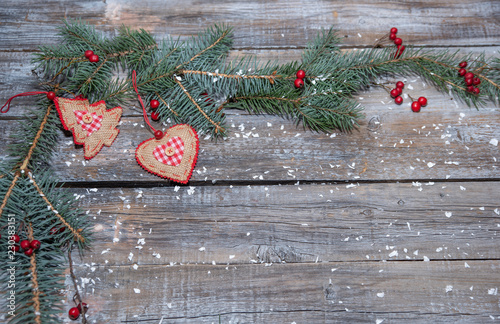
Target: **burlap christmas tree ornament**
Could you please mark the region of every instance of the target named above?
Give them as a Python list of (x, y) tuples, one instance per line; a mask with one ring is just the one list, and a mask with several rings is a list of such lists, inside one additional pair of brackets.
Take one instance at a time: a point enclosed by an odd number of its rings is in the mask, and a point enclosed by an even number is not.
[(83, 98), (70, 99), (57, 97), (54, 101), (64, 128), (72, 131), (75, 144), (84, 145), (84, 155), (85, 159), (91, 159), (101, 150), (104, 145), (111, 146), (120, 131), (115, 127), (117, 127), (122, 114), (122, 107), (116, 107), (107, 111), (105, 101), (100, 101), (90, 105), (88, 100)]

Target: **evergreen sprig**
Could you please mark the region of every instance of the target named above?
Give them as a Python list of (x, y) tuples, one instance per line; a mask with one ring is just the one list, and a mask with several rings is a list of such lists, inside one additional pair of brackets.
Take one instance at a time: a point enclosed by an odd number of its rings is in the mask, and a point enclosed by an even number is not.
[[(259, 61), (254, 57), (245, 57), (228, 62), (227, 57), (232, 44), (232, 28), (224, 24), (211, 26), (195, 36), (184, 40), (168, 38), (158, 42), (145, 30), (132, 30), (126, 27), (120, 28), (116, 36), (107, 37), (82, 21), (66, 21), (60, 29), (61, 45), (41, 46), (34, 59), (43, 91), (56, 91), (58, 96), (83, 96), (93, 102), (104, 100), (108, 106), (123, 105), (136, 96), (131, 80), (133, 71), (137, 72), (137, 88), (146, 103), (153, 99), (160, 100), (158, 111), (162, 120), (174, 123), (188, 123), (199, 131), (217, 137), (227, 135), (224, 109), (232, 108), (242, 109), (250, 113), (280, 115), (314, 131), (353, 130), (362, 116), (362, 107), (354, 99), (354, 95), (370, 86), (381, 76), (399, 76), (418, 75), (442, 92), (450, 92), (470, 106), (480, 107), (488, 100), (498, 104), (500, 93), (500, 58), (486, 58), (485, 54), (465, 55), (445, 50), (433, 51), (409, 47), (397, 57), (394, 48), (351, 50), (340, 50), (340, 38), (334, 29), (322, 30), (307, 46), (301, 60), (283, 64)], [(58, 137), (60, 122), (52, 104), (43, 97), (36, 108), (24, 118), (9, 151), (10, 156), (0, 164), (0, 234), (6, 238), (16, 232), (23, 239), (39, 239), (43, 246), (31, 256), (18, 253), (10, 259), (8, 240), (0, 240), (2, 258), (16, 263), (16, 317), (8, 317), (10, 323), (55, 323), (61, 308), (65, 254), (75, 245), (82, 251), (91, 245), (91, 230), (87, 217), (74, 207), (74, 200), (70, 193), (59, 187), (48, 166)], [(481, 80), (481, 94), (477, 95), (467, 92), (462, 79), (458, 74), (458, 62), (469, 61), (468, 70)], [(1, 264), (2, 291), (9, 292), (9, 262)], [(305, 86), (301, 89), (294, 88), (294, 80), (298, 69), (306, 71)], [(93, 63), (84, 57), (85, 50), (91, 50), (100, 57), (99, 62)], [(2, 299), (4, 308), (10, 302)]]
[[(65, 252), (76, 244), (81, 253), (91, 245), (91, 228), (87, 217), (75, 205), (75, 200), (70, 192), (61, 188), (49, 168), (49, 162), (54, 150), (60, 130), (60, 122), (52, 104), (45, 98), (39, 100), (38, 109), (34, 109), (27, 114), (22, 122), (12, 144), (8, 147), (9, 157), (0, 164), (0, 255), (4, 262), (0, 263), (0, 280), (2, 284), (1, 290), (8, 295), (0, 301), (0, 305), (6, 312), (5, 317), (8, 323), (58, 323), (62, 305), (64, 287)], [(39, 240), (42, 247), (29, 256), (20, 251), (14, 253), (13, 234), (18, 234), (21, 240)]]
[[(421, 50), (409, 47), (403, 54), (397, 57), (393, 48), (380, 49), (376, 48), (353, 51), (340, 51), (341, 39), (334, 29), (323, 30), (309, 43), (302, 56), (302, 61), (281, 65), (271, 62), (261, 63), (252, 56), (227, 62), (227, 56), (232, 44), (232, 29), (225, 25), (215, 25), (186, 40), (168, 38), (158, 43), (146, 30), (134, 31), (122, 26), (117, 37), (107, 38), (95, 31), (94, 27), (78, 22), (66, 22), (61, 29), (62, 46), (44, 46), (36, 59), (39, 70), (50, 76), (57, 89), (72, 95), (80, 94), (92, 101), (105, 100), (111, 104), (122, 104), (134, 95), (131, 80), (132, 71), (137, 70), (137, 83), (140, 94), (148, 102), (153, 99), (159, 100), (160, 106), (157, 111), (163, 121), (190, 124), (200, 132), (206, 132), (216, 137), (226, 135), (224, 108), (240, 108), (252, 113), (274, 114), (293, 119), (307, 128), (318, 131), (350, 130), (358, 125), (362, 109), (353, 99), (354, 94), (367, 88), (380, 76), (406, 76), (410, 74), (419, 75), (443, 92), (451, 92), (468, 105), (479, 107), (488, 99), (498, 104), (499, 89), (499, 59), (486, 59), (484, 53), (474, 58), (471, 54), (463, 56), (457, 52)], [(457, 73), (458, 63), (463, 60), (469, 61), (469, 70), (482, 80), (481, 95), (469, 93)], [(296, 89), (293, 82), (298, 69), (304, 69), (307, 75), (304, 89)], [(102, 58), (98, 63), (91, 63), (83, 57), (83, 52), (89, 48)], [(126, 71), (127, 77), (117, 78), (118, 67)]]

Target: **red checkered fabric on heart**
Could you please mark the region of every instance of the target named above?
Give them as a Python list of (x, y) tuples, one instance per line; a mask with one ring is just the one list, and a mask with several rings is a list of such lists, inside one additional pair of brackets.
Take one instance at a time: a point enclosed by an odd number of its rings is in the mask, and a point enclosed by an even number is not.
[[(184, 143), (180, 137), (173, 137), (165, 144), (158, 145), (153, 151), (154, 157), (160, 162), (172, 166), (176, 166), (180, 164), (184, 153)], [(168, 156), (165, 150), (170, 147), (174, 149), (174, 153), (172, 156)]]
[[(87, 136), (90, 136), (93, 132), (97, 131), (101, 128), (101, 124), (103, 117), (104, 116), (99, 116), (95, 113), (90, 113), (86, 111), (82, 111), (76, 110), (74, 112), (78, 123), (82, 126), (82, 129), (87, 131)], [(86, 123), (83, 119), (85, 115), (87, 115), (88, 113), (92, 117), (92, 121), (90, 123)]]

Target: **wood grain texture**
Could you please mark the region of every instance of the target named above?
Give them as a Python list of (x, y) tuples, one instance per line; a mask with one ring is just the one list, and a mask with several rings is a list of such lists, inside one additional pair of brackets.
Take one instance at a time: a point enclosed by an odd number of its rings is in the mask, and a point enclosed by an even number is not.
[(98, 266), (92, 272), (92, 266), (82, 266), (77, 273), (90, 281), (83, 289), (88, 292), (88, 300), (96, 307), (90, 310), (90, 315), (99, 323), (106, 323), (111, 317), (114, 322), (158, 324), (163, 317), (163, 323), (219, 323), (219, 314), (221, 323), (334, 323), (338, 322), (373, 323), (379, 320), (389, 323), (407, 321), (414, 323), (485, 323), (497, 319), (500, 314), (497, 296), (499, 261), (470, 261), (467, 269), (462, 262), (394, 262), (330, 263), (281, 265), (195, 266), (143, 266), (135, 270), (131, 267), (116, 267)]
[[(226, 111), (230, 137), (222, 142), (202, 137), (199, 161), (190, 184), (182, 187), (148, 174), (134, 160), (135, 146), (150, 137), (135, 102), (124, 108), (120, 135), (112, 147), (103, 149), (93, 160), (83, 163), (83, 148), (74, 146), (72, 136), (62, 132), (52, 165), (57, 175), (74, 194), (80, 207), (90, 215), (95, 231), (94, 249), (76, 258), (76, 272), (84, 299), (89, 305), (90, 323), (385, 323), (487, 323), (500, 320), (499, 287), (500, 176), (498, 147), (489, 142), (500, 137), (500, 110), (491, 103), (476, 111), (447, 94), (440, 94), (418, 78), (407, 75), (405, 93), (415, 97), (425, 94), (430, 104), (418, 114), (410, 113), (408, 97), (402, 106), (395, 106), (384, 89), (370, 88), (355, 97), (366, 108), (359, 129), (349, 134), (320, 134), (307, 131), (289, 121), (273, 116), (251, 116), (236, 110)], [(5, 0), (0, 3), (0, 100), (4, 102), (17, 93), (36, 90), (37, 81), (30, 58), (40, 44), (57, 44), (57, 28), (64, 18), (82, 18), (111, 37), (122, 24), (151, 31), (159, 40), (168, 34), (186, 39), (210, 25), (222, 22), (234, 26), (234, 46), (230, 58), (248, 54), (282, 63), (299, 60), (302, 50), (321, 28), (338, 28), (346, 51), (368, 47), (395, 25), (406, 45), (456, 49), (465, 54), (482, 52), (497, 57), (500, 46), (500, 1), (441, 0), (437, 1), (261, 1), (133, 1), (129, 0), (49, 1), (38, 2)], [(18, 98), (8, 114), (0, 116), (0, 160), (27, 107), (33, 104), (32, 98)], [(67, 312), (74, 292), (67, 290)], [(63, 313), (60, 322), (73, 323)], [(381, 82), (395, 83), (396, 79), (381, 78)]]
[(500, 25), (498, 17), (500, 6), (499, 1), (436, 1), (402, 2), (384, 1), (374, 2), (363, 0), (345, 2), (341, 1), (313, 0), (306, 3), (296, 0), (283, 2), (258, 0), (250, 1), (167, 1), (153, 0), (144, 5), (138, 6), (136, 1), (127, 0), (87, 1), (82, 2), (68, 1), (53, 1), (35, 2), (23, 7), (12, 0), (5, 0), (0, 5), (0, 39), (4, 40), (0, 46), (0, 51), (34, 50), (42, 43), (49, 44), (56, 43), (57, 27), (62, 19), (80, 19), (88, 21), (109, 34), (113, 34), (115, 29), (123, 24), (136, 28), (144, 28), (159, 36), (167, 34), (184, 37), (194, 35), (207, 26), (222, 22), (235, 26), (235, 48), (291, 48), (302, 47), (322, 28), (337, 27), (345, 37), (345, 46), (368, 46), (395, 26), (399, 27), (400, 33), (407, 44), (449, 46), (500, 45)]
[[(364, 95), (366, 118), (362, 120), (359, 129), (350, 133), (323, 134), (310, 132), (295, 126), (293, 122), (274, 116), (251, 116), (244, 114), (228, 115), (231, 136), (227, 140), (215, 142), (211, 139), (202, 138), (199, 159), (192, 178), (193, 183), (219, 181), (276, 181), (282, 183), (301, 181), (356, 181), (379, 180), (498, 179), (500, 155), (498, 147), (489, 143), (493, 138), (500, 139), (500, 130), (497, 126), (500, 121), (500, 112), (495, 108), (484, 108), (480, 110), (457, 106), (449, 99), (437, 94), (428, 96), (430, 103), (420, 114), (414, 114), (407, 108), (389, 104), (382, 105), (379, 100), (388, 101), (388, 95), (381, 90)], [(135, 149), (138, 144), (152, 136), (145, 127), (142, 117), (124, 117), (119, 128), (121, 132), (111, 147), (106, 147), (91, 161), (83, 161), (83, 148), (75, 147), (70, 133), (60, 135), (60, 140), (53, 163), (57, 175), (63, 182), (80, 182), (84, 181), (109, 183), (115, 181), (154, 182), (169, 183), (141, 169), (135, 161)], [(17, 126), (12, 121), (2, 120), (0, 124), (6, 135), (12, 134)], [(9, 141), (0, 143), (0, 148), (5, 148)]]
[(395, 260), (455, 260), (500, 259), (498, 246), (500, 203), (500, 182), (405, 183), (265, 186), (222, 186), (146, 188), (106, 188), (72, 189), (79, 199), (79, 205), (93, 217), (96, 240), (93, 252), (86, 257), (97, 265), (196, 264), (302, 263), (309, 262)]

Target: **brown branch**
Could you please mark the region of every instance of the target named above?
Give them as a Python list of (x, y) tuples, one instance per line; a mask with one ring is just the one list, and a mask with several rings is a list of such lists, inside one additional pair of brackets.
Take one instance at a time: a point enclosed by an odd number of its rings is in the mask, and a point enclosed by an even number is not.
[(224, 128), (222, 128), (219, 124), (214, 122), (202, 109), (198, 104), (192, 97), (185, 87), (182, 84), (177, 78), (174, 78), (174, 80), (181, 88), (186, 95), (190, 100), (197, 108), (200, 112), (211, 124), (215, 126), (215, 131), (217, 134), (220, 129), (221, 133), (224, 132)]
[[(126, 51), (115, 53), (108, 54), (107, 53), (106, 58), (111, 58), (124, 56), (133, 53), (137, 51), (135, 50), (128, 50), (130, 51)], [(141, 50), (143, 53), (147, 51), (148, 50), (154, 49), (158, 47), (157, 44), (153, 44), (146, 47), (141, 49)]]
[(174, 115), (179, 116), (177, 112), (172, 109), (159, 94), (159, 93), (155, 91), (156, 96), (160, 99), (163, 103)]
[(27, 169), (28, 164), (30, 160), (34, 150), (36, 147), (46, 124), (47, 122), (52, 109), (52, 105), (49, 105), (49, 106), (45, 115), (40, 125), (40, 127), (35, 137), (26, 157), (23, 162), (23, 163), (19, 169), (23, 170)]
[(72, 232), (76, 239), (81, 240), (79, 241), (83, 242), (86, 240), (81, 236), (80, 231), (82, 230), (77, 230), (72, 227), (57, 211), (53, 206), (51, 202), (50, 202), (36, 182), (31, 173), (32, 172), (27, 172), (28, 176), (31, 181), (31, 182), (35, 188), (47, 205), (55, 214), (64, 225)]
[(466, 89), (456, 84), (445, 79), (437, 74), (434, 73), (429, 70), (420, 63), (418, 62), (414, 62), (417, 64), (423, 69), (427, 72), (433, 76), (435, 76), (440, 79), (444, 82), (449, 84), (464, 91), (466, 91)]
[(79, 62), (83, 62), (87, 59), (83, 58), (79, 57), (80, 58), (74, 58), (65, 66), (58, 71), (53, 77), (50, 82), (55, 82), (55, 80), (64, 70), (68, 68), (73, 64)]
[(227, 36), (228, 32), (227, 30), (225, 31), (224, 31), (222, 35), (212, 44), (195, 55), (189, 60), (177, 66), (175, 69), (176, 70), (187, 64), (191, 62), (201, 55), (215, 46)]
[(93, 75), (90, 75), (86, 81), (79, 86), (78, 85), (78, 89), (81, 89), (82, 86), (91, 82), (92, 79), (104, 65), (108, 60), (107, 56), (102, 62), (96, 69), (92, 74)]
[(76, 97), (76, 94), (67, 89), (62, 87), (58, 84), (54, 84), (49, 82), (42, 82), (37, 85), (43, 86), (44, 85), (49, 86), (53, 88), (54, 88), (55, 93), (58, 90), (62, 90)]
[(186, 74), (194, 74), (227, 78), (238, 79), (267, 79), (272, 84), (274, 84), (274, 80), (278, 78), (284, 77), (280, 75), (276, 75), (277, 71), (274, 71), (272, 75), (245, 75), (231, 74), (227, 74), (212, 72), (203, 71), (191, 70), (180, 70), (179, 73)]
[(96, 44), (94, 44), (89, 41), (85, 38), (69, 30), (67, 30), (68, 32), (69, 33), (78, 38), (82, 40), (88, 44), (92, 46), (100, 49), (104, 52), (106, 51), (98, 45)]
[(76, 296), (80, 306), (81, 304), (82, 323), (85, 324), (87, 323), (86, 314), (86, 310), (82, 303), (83, 302), (78, 290), (77, 280), (73, 270), (73, 263), (71, 255), (71, 247), (68, 251), (68, 256), (70, 272), (70, 275), (74, 285), (75, 291)]
[[(33, 305), (35, 312), (36, 317), (35, 318), (35, 324), (41, 324), (40, 309), (40, 300), (39, 298), (40, 294), (38, 282), (37, 278), (37, 274), (36, 257), (35, 259), (36, 254), (34, 251), (30, 258), (30, 269), (32, 285), (33, 301)], [(30, 241), (34, 241), (33, 231), (31, 223), (28, 226), (28, 237)]]
[(235, 97), (234, 100), (238, 100), (255, 99), (261, 99), (274, 100), (290, 102), (295, 103), (299, 103), (300, 99), (301, 98), (296, 99), (292, 99), (279, 97), (261, 96), (244, 96), (240, 97)]
[(15, 188), (16, 183), (20, 176), (20, 173), (18, 172), (17, 171), (4, 197), (1, 205), (0, 206), (0, 217), (2, 216), (3, 210), (6, 206), (9, 198), (12, 193), (14, 186)]
[(155, 67), (159, 65), (163, 60), (167, 58), (174, 53), (177, 49), (178, 48), (175, 48), (171, 51), (160, 60), (155, 64)]

